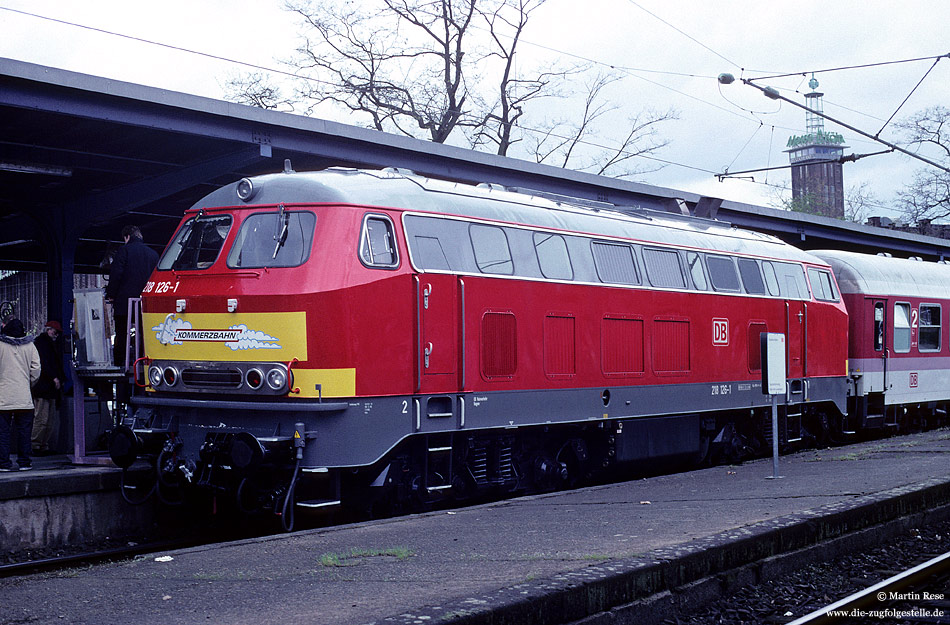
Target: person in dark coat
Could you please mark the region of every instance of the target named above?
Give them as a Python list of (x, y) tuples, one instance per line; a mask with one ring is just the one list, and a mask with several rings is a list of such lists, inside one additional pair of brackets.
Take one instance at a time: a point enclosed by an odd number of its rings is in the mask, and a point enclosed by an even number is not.
[(106, 300), (112, 303), (115, 324), (114, 365), (125, 368), (126, 350), (128, 335), (128, 299), (139, 297), (158, 261), (158, 254), (144, 243), (141, 232), (138, 227), (129, 225), (123, 228), (122, 234), (125, 244), (117, 250), (110, 266), (109, 281), (105, 292)]
[(46, 323), (43, 332), (36, 337), (34, 344), (39, 354), (41, 363), (41, 371), (39, 379), (32, 389), (34, 405), (34, 418), (32, 430), (32, 450), (34, 455), (45, 455), (49, 453), (49, 441), (58, 424), (58, 407), (65, 378), (63, 367), (62, 348), (59, 339), (63, 329), (58, 321), (51, 320)]

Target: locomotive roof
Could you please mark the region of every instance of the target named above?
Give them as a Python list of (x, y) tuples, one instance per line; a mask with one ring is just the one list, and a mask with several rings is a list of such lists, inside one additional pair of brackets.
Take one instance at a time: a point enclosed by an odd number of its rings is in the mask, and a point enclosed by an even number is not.
[(888, 256), (863, 254), (834, 250), (821, 250), (812, 253), (828, 262), (833, 268), (840, 290), (844, 293), (876, 295), (890, 295), (929, 298), (945, 298), (947, 294), (947, 287), (950, 283), (950, 265), (942, 262), (927, 262), (915, 259), (893, 258)]
[(255, 193), (246, 201), (238, 200), (238, 182), (227, 185), (211, 193), (195, 204), (192, 209), (220, 207), (289, 204), (337, 203), (381, 207), (490, 220), (515, 224), (688, 247), (823, 264), (821, 260), (770, 235), (736, 228), (726, 222), (678, 215), (634, 207), (623, 207), (568, 198), (549, 199), (528, 191), (514, 191), (490, 184), (470, 185), (423, 177), (402, 169), (362, 170), (343, 168), (333, 168), (314, 172), (287, 172), (250, 178)]

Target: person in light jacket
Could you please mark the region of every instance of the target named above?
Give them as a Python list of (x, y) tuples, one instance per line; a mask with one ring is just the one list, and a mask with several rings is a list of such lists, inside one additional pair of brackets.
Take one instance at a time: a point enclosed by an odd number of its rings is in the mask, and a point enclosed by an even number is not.
[(31, 453), (31, 438), (34, 410), (31, 388), (40, 377), (41, 365), (39, 354), (31, 339), (27, 337), (23, 323), (18, 319), (12, 318), (0, 330), (0, 471), (14, 471), (14, 466), (10, 460), (11, 444), (15, 446), (18, 459), (17, 464), (20, 470), (28, 470), (32, 468)]

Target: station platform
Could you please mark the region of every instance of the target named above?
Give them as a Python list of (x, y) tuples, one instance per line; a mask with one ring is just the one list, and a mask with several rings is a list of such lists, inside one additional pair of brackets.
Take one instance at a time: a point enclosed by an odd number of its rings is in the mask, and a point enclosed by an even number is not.
[(0, 605), (8, 622), (51, 623), (321, 623), (325, 624), (538, 623), (659, 623), (681, 604), (698, 602), (726, 587), (777, 577), (808, 559), (819, 560), (875, 545), (889, 537), (950, 517), (950, 428), (832, 449), (812, 450), (781, 457), (781, 479), (772, 479), (771, 459), (430, 513), (180, 550), (85, 569), (0, 580)]
[[(75, 465), (67, 455), (32, 457), (32, 469), (24, 471), (0, 472), (0, 553), (38, 549), (52, 549), (73, 544), (100, 540), (107, 536), (136, 535), (153, 522), (154, 511), (150, 506), (132, 507), (122, 500), (119, 488), (121, 472), (104, 455), (100, 464)], [(10, 459), (16, 462), (15, 453)]]

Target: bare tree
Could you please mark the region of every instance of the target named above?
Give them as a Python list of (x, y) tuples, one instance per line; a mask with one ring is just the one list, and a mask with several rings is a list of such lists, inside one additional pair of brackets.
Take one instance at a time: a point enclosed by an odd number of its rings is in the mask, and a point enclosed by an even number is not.
[(513, 145), (524, 144), (518, 151), (543, 162), (610, 175), (628, 176), (646, 171), (628, 166), (634, 157), (649, 155), (668, 144), (657, 133), (657, 124), (676, 117), (676, 112), (643, 112), (628, 119), (626, 136), (603, 140), (609, 147), (597, 144), (601, 124), (620, 109), (606, 102), (605, 87), (620, 79), (600, 75), (587, 81), (584, 105), (577, 121), (542, 121), (539, 104), (544, 99), (568, 100), (576, 91), (577, 77), (590, 74), (590, 68), (582, 65), (526, 69), (518, 66), (518, 51), (531, 16), (546, 0), (363, 0), (286, 0), (286, 7), (300, 16), (306, 31), (296, 58), (288, 63), (301, 78), (293, 104), (258, 75), (229, 81), (229, 99), (266, 108), (281, 108), (295, 105), (313, 115), (319, 107), (337, 105), (376, 130), (427, 138), (435, 142), (462, 141), (462, 133), (474, 149), (490, 149), (501, 155), (512, 155)]
[(628, 161), (637, 157), (649, 156), (668, 145), (669, 141), (659, 137), (658, 125), (666, 121), (678, 119), (678, 113), (671, 109), (664, 112), (646, 110), (626, 119), (627, 133), (618, 141), (612, 141), (610, 146), (604, 145), (600, 135), (599, 122), (621, 108), (616, 105), (610, 104), (602, 93), (606, 87), (620, 79), (616, 75), (598, 74), (585, 84), (586, 92), (579, 116), (549, 123), (543, 130), (535, 130), (530, 152), (536, 161), (598, 174), (628, 177), (660, 169), (663, 165), (628, 167)]
[(228, 78), (223, 85), (225, 90), (225, 98), (230, 101), (270, 110), (281, 110), (287, 112), (294, 111), (294, 101), (284, 96), (279, 86), (269, 83), (261, 73), (251, 73), (243, 75), (235, 75)]
[[(912, 181), (898, 193), (898, 201), (902, 212), (907, 220), (914, 223), (950, 217), (950, 172), (934, 167), (926, 167), (917, 171)], [(945, 164), (950, 164), (950, 110), (939, 105), (919, 112), (898, 124), (897, 127), (904, 131), (907, 143), (911, 146), (934, 151), (939, 155), (937, 159)]]

